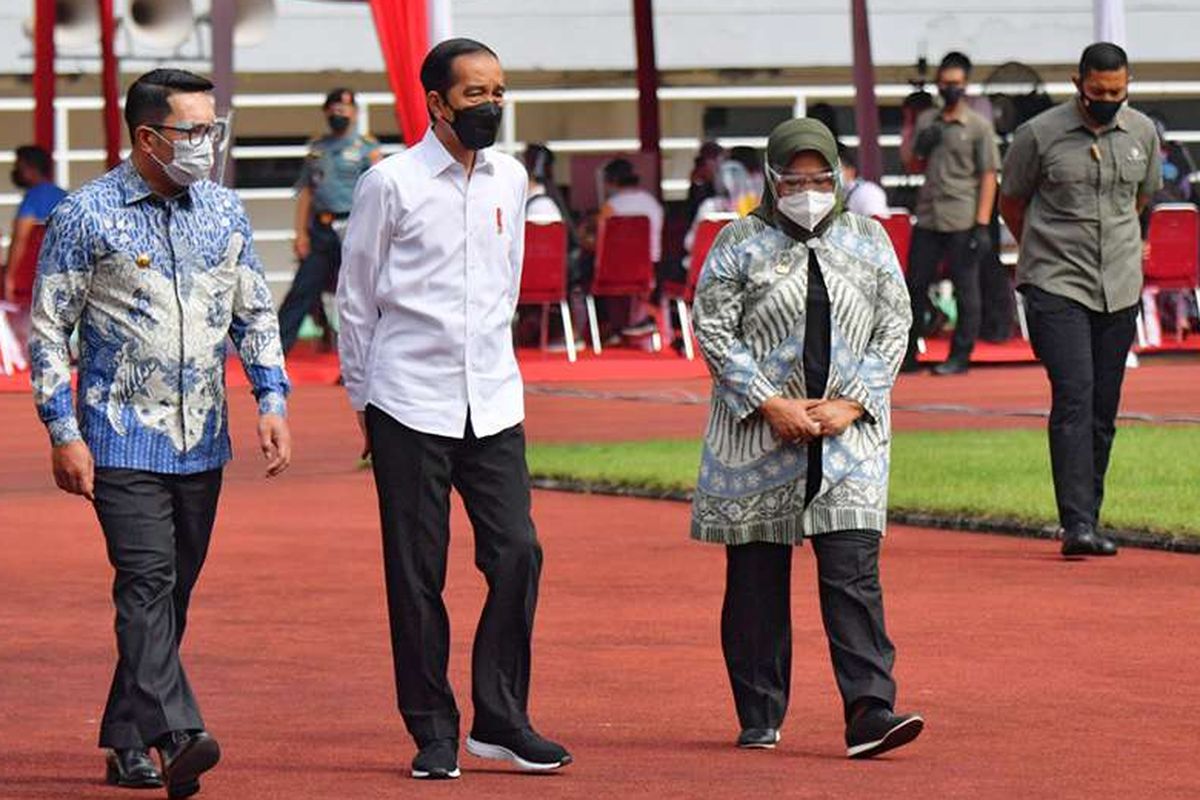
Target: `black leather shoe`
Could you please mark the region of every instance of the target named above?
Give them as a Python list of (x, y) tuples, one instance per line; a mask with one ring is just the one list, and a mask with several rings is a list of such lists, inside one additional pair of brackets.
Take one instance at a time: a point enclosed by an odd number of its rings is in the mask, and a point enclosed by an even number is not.
[(457, 760), (457, 741), (453, 739), (439, 739), (422, 746), (412, 762), (411, 775), (415, 779), (436, 780), (455, 779), (461, 775)]
[(960, 358), (951, 358), (946, 361), (934, 367), (932, 371), (934, 375), (944, 376), (965, 374), (968, 370), (969, 366), (969, 360)]
[(742, 730), (737, 740), (737, 747), (745, 749), (774, 749), (781, 738), (779, 730), (775, 728), (748, 728)]
[(1114, 541), (1098, 533), (1091, 526), (1079, 525), (1063, 532), (1061, 552), (1064, 557), (1097, 556), (1115, 556), (1119, 549)]
[(847, 727), (845, 737), (848, 757), (855, 759), (870, 758), (909, 743), (916, 739), (923, 729), (924, 719), (917, 714), (896, 715), (892, 710), (884, 706), (872, 706), (852, 720)]
[(192, 731), (173, 731), (161, 738), (157, 743), (162, 763), (162, 770), (170, 800), (189, 797), (198, 792), (200, 787), (199, 776), (216, 765), (220, 758), (220, 749), (216, 740), (204, 730)]
[(162, 776), (154, 764), (146, 748), (130, 748), (109, 750), (106, 760), (106, 784), (127, 788), (158, 788), (163, 786)]

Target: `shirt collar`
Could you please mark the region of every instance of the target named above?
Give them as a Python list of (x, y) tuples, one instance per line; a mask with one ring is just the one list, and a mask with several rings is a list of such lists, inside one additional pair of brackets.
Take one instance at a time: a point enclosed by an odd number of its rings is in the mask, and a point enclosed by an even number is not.
[[(1069, 127), (1069, 131), (1079, 128), (1091, 131), (1091, 124), (1084, 115), (1078, 93), (1070, 102), (1073, 112), (1072, 123)], [(1127, 116), (1130, 110), (1127, 102), (1120, 108), (1112, 121), (1098, 130), (1098, 134), (1115, 129), (1128, 130)]]
[[(134, 165), (132, 159), (126, 159), (115, 170), (123, 205), (133, 205), (147, 199), (157, 197), (153, 191)], [(191, 205), (191, 187), (188, 187), (174, 197), (166, 200), (178, 202), (182, 206), (187, 207)]]
[[(432, 176), (440, 175), (453, 165), (458, 163), (438, 138), (431, 125), (418, 145), (421, 150), (422, 157), (429, 169)], [(475, 171), (482, 170), (490, 173), (494, 172), (494, 165), (486, 149), (476, 152)]]

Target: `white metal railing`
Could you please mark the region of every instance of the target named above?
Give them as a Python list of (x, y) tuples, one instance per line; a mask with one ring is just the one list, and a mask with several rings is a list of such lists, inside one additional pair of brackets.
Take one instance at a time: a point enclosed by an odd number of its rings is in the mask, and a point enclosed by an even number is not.
[[(795, 116), (803, 116), (812, 100), (852, 100), (856, 95), (852, 84), (833, 85), (665, 87), (659, 89), (659, 102), (696, 101), (777, 101), (790, 105)], [(515, 89), (508, 92), (499, 148), (514, 155), (524, 149), (525, 143), (517, 139), (517, 120), (521, 106), (543, 104), (637, 102), (638, 94), (634, 87), (539, 89)], [(55, 158), (57, 183), (70, 187), (72, 164), (104, 162), (105, 152), (100, 149), (71, 147), (71, 113), (102, 110), (104, 101), (98, 97), (60, 97), (55, 100), (56, 134)], [(265, 108), (320, 108), (326, 95), (324, 93), (236, 94), (233, 103), (236, 109)], [(635, 150), (640, 145), (636, 137), (550, 140), (545, 143), (555, 152), (575, 153)], [(1131, 83), (1130, 94), (1136, 97), (1163, 97), (1200, 96), (1200, 81), (1148, 81)], [(237, 145), (231, 154), (237, 159), (298, 158), (308, 152), (304, 145)], [(387, 92), (359, 92), (360, 128), (366, 132), (372, 106), (392, 107), (393, 95)], [(237, 190), (244, 200), (288, 201), (294, 196), (291, 186)], [(702, 142), (699, 137), (663, 137), (660, 145), (665, 152), (696, 151)], [(294, 234), (290, 228), (257, 228), (254, 235), (259, 242), (290, 242)], [(33, 98), (0, 98), (0, 114), (33, 112)], [(913, 91), (910, 84), (877, 85), (875, 94), (883, 100), (899, 100)], [(922, 177), (890, 173), (881, 179), (885, 187), (921, 185)], [(717, 138), (721, 146), (765, 146), (766, 136)], [(663, 194), (676, 197), (687, 190), (687, 178), (663, 177)], [(1077, 89), (1069, 82), (1053, 82), (1043, 86), (1052, 97), (1071, 96)], [(1200, 131), (1171, 131), (1171, 139), (1183, 142), (1200, 142)], [(21, 197), (13, 192), (0, 194), (0, 208), (15, 206)], [(886, 149), (900, 146), (899, 135), (881, 135), (879, 144)], [(992, 86), (991, 91), (1026, 92), (1029, 85)], [(271, 280), (289, 280), (292, 272), (268, 272)], [(13, 153), (0, 151), (0, 164), (12, 163)], [(858, 136), (841, 137), (848, 146), (858, 146)], [(401, 145), (388, 145), (383, 150), (391, 153), (403, 149)], [(7, 247), (7, 237), (1, 237), (0, 243)]]

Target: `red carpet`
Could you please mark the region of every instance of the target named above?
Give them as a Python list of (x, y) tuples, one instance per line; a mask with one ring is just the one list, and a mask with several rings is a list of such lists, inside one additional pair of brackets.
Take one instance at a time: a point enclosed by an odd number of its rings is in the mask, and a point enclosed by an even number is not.
[[(649, 353), (623, 348), (608, 348), (598, 357), (588, 349), (581, 351), (575, 364), (568, 362), (565, 353), (548, 353), (532, 348), (519, 350), (518, 357), (526, 383), (661, 381), (676, 382), (708, 377), (708, 372), (702, 360), (688, 361), (671, 350)], [(295, 386), (336, 384), (340, 372), (336, 354), (317, 352), (310, 343), (302, 342), (288, 356), (288, 370)], [(1036, 361), (1027, 342), (1017, 338), (1002, 344), (978, 342), (972, 357), (972, 364), (1028, 363)], [(1200, 353), (1200, 336), (1192, 336), (1182, 342), (1165, 341), (1163, 347), (1140, 351), (1145, 353), (1170, 352)], [(0, 376), (0, 393), (29, 393), (30, 386), (27, 372), (10, 376)], [(928, 341), (922, 361), (937, 362), (945, 359), (949, 349), (949, 338), (936, 338)], [(247, 386), (239, 361), (231, 357), (227, 371), (229, 385), (235, 387)]]
[[(205, 780), (199, 800), (376, 800), (404, 797), (507, 798), (1052, 798), (1197, 798), (1200, 772), (1194, 757), (1200, 684), (1191, 677), (1200, 624), (1200, 558), (1128, 550), (1109, 562), (1063, 563), (1048, 542), (897, 528), (886, 543), (883, 570), (890, 634), (897, 646), (901, 708), (924, 711), (929, 725), (918, 743), (871, 763), (843, 759), (841, 717), (818, 613), (811, 553), (796, 553), (793, 697), (781, 747), (773, 752), (740, 752), (730, 745), (737, 731), (721, 660), (718, 630), (723, 562), (720, 549), (688, 542), (686, 505), (538, 492), (534, 510), (546, 556), (535, 644), (532, 714), (536, 724), (571, 747), (578, 762), (556, 776), (523, 776), (463, 754), (463, 779), (448, 785), (419, 785), (404, 776), (413, 750), (395, 711), (375, 504), (368, 474), (353, 469), (357, 439), (349, 413), (333, 413), (339, 390), (300, 388), (292, 405), (298, 460), (291, 474), (267, 483), (252, 452), (253, 410), (247, 401), (231, 405), (240, 458), (231, 466), (208, 567), (197, 591), (184, 656), (210, 728), (220, 738), (226, 757)], [(114, 655), (108, 573), (101, 536), (87, 504), (54, 491), (47, 472), (43, 438), (23, 402), (0, 451), (0, 525), (6, 550), (0, 562), (0, 731), (0, 798), (7, 800), (108, 800), (136, 795), (105, 787), (95, 735)], [(465, 516), (456, 503), (447, 599), (453, 625), (452, 677), (469, 726), (469, 647), (483, 592)]]

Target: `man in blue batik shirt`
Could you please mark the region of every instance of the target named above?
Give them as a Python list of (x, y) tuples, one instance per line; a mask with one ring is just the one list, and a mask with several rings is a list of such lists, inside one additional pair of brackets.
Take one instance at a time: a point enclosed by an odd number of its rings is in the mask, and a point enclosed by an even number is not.
[[(215, 114), (211, 82), (187, 72), (160, 68), (140, 77), (127, 92), (125, 114), (133, 150), (129, 160), (64, 199), (51, 216), (40, 257), (33, 301), (32, 378), (37, 409), (50, 434), (54, 477), (59, 487), (93, 502), (113, 565), (118, 661), (100, 731), (99, 745), (109, 749), (107, 780), (114, 785), (137, 787), (166, 785), (170, 797), (187, 797), (199, 790), (199, 775), (216, 764), (220, 749), (206, 730), (179, 657), (189, 598), (207, 552), (225, 463), (231, 458), (224, 384), (226, 336), (236, 345), (258, 402), (260, 443), (270, 477), (284, 471), (290, 460), (290, 436), (285, 416), (288, 383), (271, 296), (252, 244), (249, 220), (235, 193), (207, 180), (222, 127)], [(73, 397), (67, 340), (78, 323), (80, 336), (78, 398)], [(148, 757), (150, 747), (160, 750), (161, 769)]]

